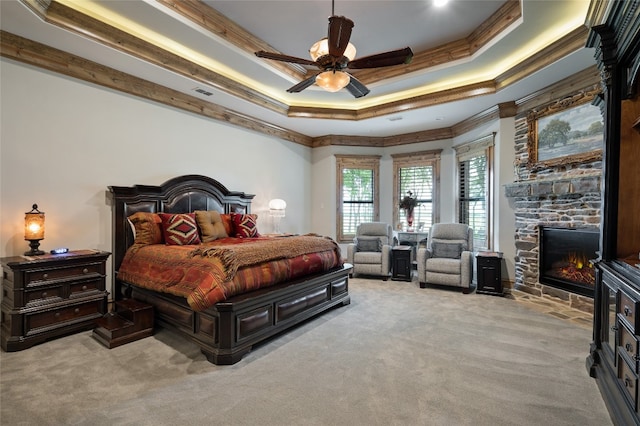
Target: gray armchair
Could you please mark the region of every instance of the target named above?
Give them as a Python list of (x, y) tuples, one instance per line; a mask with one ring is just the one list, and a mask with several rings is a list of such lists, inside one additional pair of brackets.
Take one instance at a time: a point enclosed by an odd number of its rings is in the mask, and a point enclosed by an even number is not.
[(427, 284), (432, 284), (462, 287), (467, 294), (470, 290), (473, 272), (473, 231), (467, 224), (449, 223), (440, 223), (433, 225), (429, 231), (426, 248), (419, 248), (417, 254), (417, 265), (420, 287), (425, 288)]
[(392, 228), (389, 224), (381, 222), (369, 222), (358, 225), (354, 242), (347, 245), (347, 262), (353, 265), (352, 276), (359, 274), (381, 276), (386, 280), (391, 276), (391, 250), (393, 243), (393, 233)]

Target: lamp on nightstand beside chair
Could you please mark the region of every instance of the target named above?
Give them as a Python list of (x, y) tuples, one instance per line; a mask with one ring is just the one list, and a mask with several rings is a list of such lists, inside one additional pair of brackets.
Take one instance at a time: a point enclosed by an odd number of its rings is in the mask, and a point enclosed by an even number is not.
[(286, 203), (283, 199), (272, 199), (269, 203), (269, 211), (270, 215), (273, 219), (273, 232), (279, 235), (280, 231), (280, 222), (281, 218), (285, 217)]

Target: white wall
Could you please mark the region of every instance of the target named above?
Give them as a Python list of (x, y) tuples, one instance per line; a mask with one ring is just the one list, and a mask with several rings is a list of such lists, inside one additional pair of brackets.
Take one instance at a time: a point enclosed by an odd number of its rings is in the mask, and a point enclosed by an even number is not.
[(493, 234), (494, 250), (503, 252), (503, 260), (502, 280), (508, 280), (513, 281), (515, 277), (515, 217), (512, 206), (510, 206), (509, 201), (505, 196), (504, 185), (514, 181), (514, 172), (513, 163), (515, 156), (515, 117), (500, 119), (455, 138), (455, 145), (472, 141), (495, 132), (494, 165), (493, 187), (494, 195), (492, 208), (493, 214)]
[(106, 196), (109, 185), (160, 184), (173, 177), (186, 174), (203, 174), (218, 180), (230, 189), (256, 194), (251, 210), (259, 215), (258, 229), (262, 232), (272, 231), (267, 205), (270, 198), (281, 198), (287, 201), (287, 210), (280, 227), (283, 232), (303, 233), (311, 230), (311, 153), (309, 148), (231, 126), (195, 115), (1, 58), (0, 66), (0, 256), (22, 255), (29, 247), (24, 238), (24, 214), (35, 202), (46, 215), (45, 237), (40, 247), (47, 251), (55, 247), (88, 248), (112, 251), (111, 209)]

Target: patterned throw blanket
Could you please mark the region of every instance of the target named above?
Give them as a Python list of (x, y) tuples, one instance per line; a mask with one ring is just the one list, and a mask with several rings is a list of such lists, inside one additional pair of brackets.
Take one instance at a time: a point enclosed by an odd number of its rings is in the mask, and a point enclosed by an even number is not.
[(330, 238), (309, 234), (308, 235), (279, 238), (257, 239), (248, 244), (213, 245), (206, 243), (191, 252), (190, 256), (215, 257), (221, 262), (226, 274), (226, 280), (231, 280), (239, 268), (284, 258), (291, 258), (320, 251), (340, 250), (335, 241)]

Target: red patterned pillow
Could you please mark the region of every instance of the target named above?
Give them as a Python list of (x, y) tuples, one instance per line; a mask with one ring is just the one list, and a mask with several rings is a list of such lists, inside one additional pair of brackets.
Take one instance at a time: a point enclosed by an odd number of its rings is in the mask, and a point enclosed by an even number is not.
[(201, 242), (199, 235), (194, 213), (174, 214), (161, 213), (162, 225), (164, 240), (167, 245), (185, 245), (200, 244)]
[(235, 233), (235, 237), (240, 238), (245, 238), (258, 237), (260, 236), (257, 229), (257, 214), (242, 214), (232, 213), (231, 216), (234, 228)]

